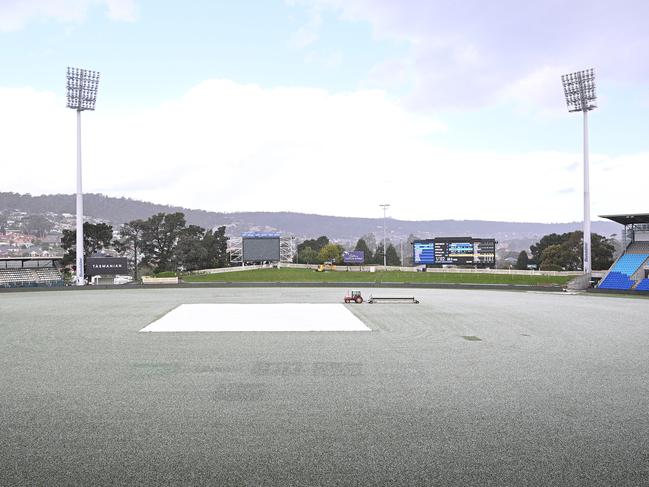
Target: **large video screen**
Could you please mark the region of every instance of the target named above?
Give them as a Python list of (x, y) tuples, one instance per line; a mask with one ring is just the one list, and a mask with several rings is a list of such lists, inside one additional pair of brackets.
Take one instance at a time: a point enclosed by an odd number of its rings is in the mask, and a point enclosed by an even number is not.
[(256, 262), (271, 261), (276, 262), (280, 260), (280, 241), (279, 237), (265, 238), (248, 238), (244, 237), (242, 241), (243, 243), (243, 260), (246, 262)]
[(427, 264), (435, 264), (435, 253), (434, 242), (428, 242), (414, 241), (413, 244), (414, 257), (414, 261), (416, 265)]
[(495, 265), (496, 259), (496, 243), (495, 239), (484, 239), (474, 242), (475, 252), (478, 263), (483, 263), (487, 265)]
[(443, 266), (441, 265), (478, 266), (486, 267), (495, 265), (495, 247), (496, 241), (493, 239), (476, 239), (469, 237), (467, 238), (439, 238), (415, 241), (413, 243), (413, 260), (415, 265)]

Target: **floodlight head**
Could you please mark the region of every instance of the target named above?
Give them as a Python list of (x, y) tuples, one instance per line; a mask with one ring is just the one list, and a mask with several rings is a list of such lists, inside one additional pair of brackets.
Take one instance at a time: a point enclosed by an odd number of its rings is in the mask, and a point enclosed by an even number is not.
[(99, 72), (77, 68), (67, 67), (67, 107), (79, 111), (90, 110), (94, 110), (97, 95), (99, 78), (100, 76)]
[(567, 104), (569, 112), (586, 111), (592, 110), (597, 107), (596, 102), (595, 77), (593, 68), (568, 74), (562, 76), (562, 81)]

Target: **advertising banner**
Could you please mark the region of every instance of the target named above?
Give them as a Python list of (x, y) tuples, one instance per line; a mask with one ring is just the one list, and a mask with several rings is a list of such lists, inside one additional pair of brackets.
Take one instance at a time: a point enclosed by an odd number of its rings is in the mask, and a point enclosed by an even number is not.
[(343, 251), (343, 262), (347, 264), (360, 264), (364, 263), (364, 251)]
[(107, 275), (128, 274), (127, 262), (127, 258), (117, 257), (90, 257), (86, 259), (86, 269), (85, 274), (89, 276), (100, 275)]

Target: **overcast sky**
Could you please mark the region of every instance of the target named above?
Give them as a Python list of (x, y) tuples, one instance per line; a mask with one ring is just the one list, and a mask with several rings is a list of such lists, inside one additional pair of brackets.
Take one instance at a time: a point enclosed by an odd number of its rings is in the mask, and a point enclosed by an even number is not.
[(0, 0), (0, 191), (39, 193), (73, 193), (76, 187), (75, 112), (65, 108), (65, 67), (78, 66), (102, 72), (96, 111), (83, 113), (84, 191), (217, 211), (294, 211), (348, 216), (381, 217), (380, 203), (391, 203), (390, 216), (403, 219), (475, 219), (554, 222), (579, 220), (582, 216), (581, 114), (567, 113), (559, 75), (593, 66), (598, 80), (598, 109), (590, 113), (592, 213), (649, 212), (649, 55), (649, 3), (644, 0), (590, 0), (522, 2), (518, 0), (275, 0), (239, 1), (103, 0)]

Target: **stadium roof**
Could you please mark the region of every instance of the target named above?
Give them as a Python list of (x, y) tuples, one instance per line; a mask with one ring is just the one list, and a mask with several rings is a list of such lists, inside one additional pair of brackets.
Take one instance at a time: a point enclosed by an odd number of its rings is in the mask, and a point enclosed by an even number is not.
[(633, 214), (611, 215), (600, 215), (600, 218), (608, 219), (623, 225), (640, 224), (649, 224), (649, 213), (642, 214)]
[(33, 256), (5, 257), (0, 257), (0, 260), (5, 261), (22, 261), (55, 260), (59, 260), (63, 258), (63, 256), (55, 255), (47, 257), (43, 256), (39, 256), (31, 257)]

